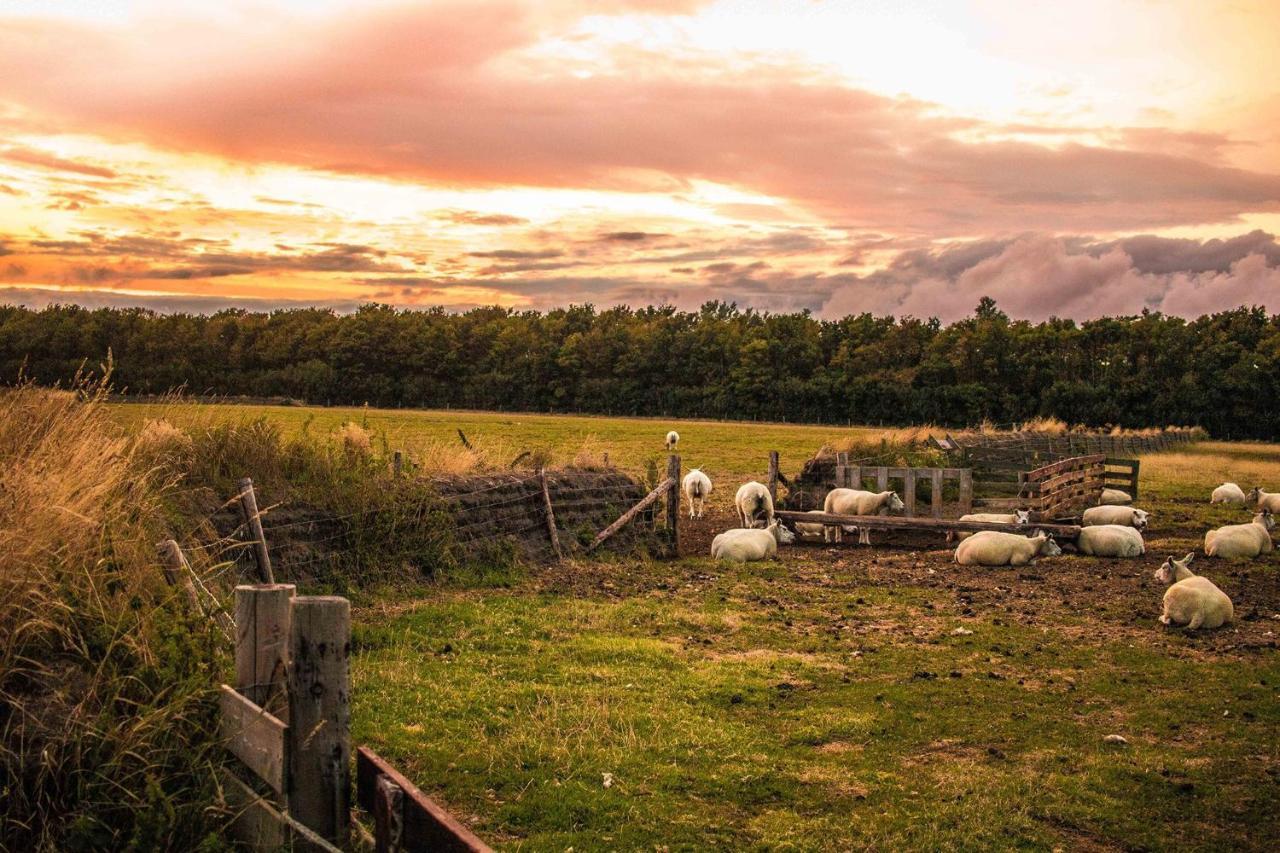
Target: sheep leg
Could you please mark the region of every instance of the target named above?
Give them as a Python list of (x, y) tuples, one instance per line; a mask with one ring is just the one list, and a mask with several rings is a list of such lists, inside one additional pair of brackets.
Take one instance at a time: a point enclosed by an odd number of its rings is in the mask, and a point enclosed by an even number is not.
[(1187, 630), (1196, 630), (1200, 628), (1204, 621), (1204, 615), (1202, 611), (1196, 611), (1191, 617), (1186, 627)]
[(863, 544), (869, 546), (871, 545), (869, 533), (869, 528), (863, 527), (859, 527), (859, 537), (858, 544), (862, 545)]

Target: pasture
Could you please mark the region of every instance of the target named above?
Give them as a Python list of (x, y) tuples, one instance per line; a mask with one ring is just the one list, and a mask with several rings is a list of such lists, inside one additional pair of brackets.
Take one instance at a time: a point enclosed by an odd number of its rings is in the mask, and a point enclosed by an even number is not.
[[(1193, 636), (1159, 626), (1161, 587), (1151, 576), (1166, 556), (1199, 549), (1206, 527), (1248, 520), (1245, 508), (1208, 505), (1209, 492), (1224, 479), (1280, 489), (1280, 447), (1208, 442), (1142, 460), (1143, 507), (1153, 512), (1146, 557), (1130, 560), (1085, 558), (1071, 553), (1019, 569), (959, 568), (939, 537), (782, 548), (778, 562), (726, 566), (704, 556), (712, 534), (733, 525), (732, 493), (745, 478), (763, 478), (769, 449), (779, 450), (788, 475), (822, 443), (883, 431), (781, 425), (479, 413), (125, 404), (113, 410), (127, 424), (162, 413), (171, 420), (266, 416), (293, 431), (327, 434), (349, 419), (365, 423), (391, 449), (457, 443), (457, 428), (496, 458), (537, 447), (559, 463), (587, 450), (636, 473), (666, 458), (661, 439), (671, 425), (679, 429), (684, 467), (701, 466), (717, 483), (706, 519), (682, 521), (682, 557), (668, 562), (607, 558), (517, 569), (477, 583), (462, 575), (413, 588), (366, 592), (355, 598), (353, 735), (378, 749), (496, 846), (524, 850), (751, 848), (758, 849), (1269, 849), (1280, 831), (1280, 556), (1245, 563), (1198, 559), (1196, 566), (1236, 602), (1236, 624)], [(1114, 733), (1128, 745), (1103, 742)]]

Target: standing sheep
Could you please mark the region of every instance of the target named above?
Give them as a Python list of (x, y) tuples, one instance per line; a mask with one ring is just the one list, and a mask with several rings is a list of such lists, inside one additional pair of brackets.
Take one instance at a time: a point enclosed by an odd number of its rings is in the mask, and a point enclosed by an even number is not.
[(751, 481), (742, 485), (737, 492), (735, 498), (735, 504), (743, 528), (755, 528), (758, 515), (764, 514), (766, 527), (774, 522), (774, 508), (772, 499), (767, 487), (757, 481)]
[(1087, 508), (1082, 515), (1082, 525), (1086, 527), (1100, 525), (1121, 525), (1130, 527), (1140, 530), (1145, 530), (1149, 520), (1149, 512), (1126, 506), (1108, 505)]
[(1234, 620), (1233, 605), (1229, 597), (1207, 578), (1194, 575), (1188, 568), (1195, 555), (1189, 552), (1182, 560), (1175, 560), (1171, 555), (1154, 575), (1156, 580), (1169, 586), (1163, 597), (1163, 612), (1158, 621), (1167, 626), (1185, 626), (1189, 631), (1201, 628), (1217, 628)]
[(698, 468), (693, 468), (684, 477), (682, 483), (683, 490), (689, 503), (690, 511), (690, 518), (700, 518), (704, 514), (706, 496), (712, 492), (713, 484), (709, 477)]
[(680, 439), (679, 433), (672, 429), (666, 435), (665, 442), (665, 446), (668, 451), (672, 451), (676, 449)]
[(1010, 566), (1022, 566), (1035, 563), (1040, 556), (1057, 556), (1063, 552), (1051, 536), (1041, 531), (1030, 537), (997, 531), (980, 531), (959, 544), (953, 558), (959, 565)]
[(1141, 533), (1132, 526), (1116, 524), (1100, 524), (1082, 528), (1076, 542), (1077, 548), (1082, 554), (1099, 557), (1137, 557), (1145, 554), (1145, 545)]
[(1211, 497), (1211, 503), (1237, 503), (1244, 504), (1247, 500), (1246, 496), (1242, 489), (1235, 482), (1226, 482), (1213, 490)]
[(1259, 487), (1255, 487), (1247, 494), (1247, 501), (1256, 503), (1257, 508), (1260, 512), (1264, 510), (1274, 514), (1280, 513), (1280, 493), (1275, 493), (1267, 492)]
[[(824, 501), (824, 512), (831, 514), (846, 515), (875, 515), (884, 507), (895, 513), (902, 510), (906, 507), (895, 491), (887, 491), (876, 493), (845, 488), (835, 488), (828, 493)], [(824, 535), (827, 542), (841, 542), (843, 530), (840, 526), (828, 527)], [(865, 528), (859, 528), (859, 544), (870, 545), (869, 530)]]
[(711, 546), (711, 556), (715, 559), (741, 562), (758, 561), (776, 556), (778, 544), (788, 544), (794, 541), (794, 534), (775, 520), (765, 529), (732, 529), (715, 536)]
[(1273, 548), (1270, 532), (1275, 526), (1274, 518), (1270, 512), (1265, 509), (1254, 517), (1251, 523), (1224, 526), (1206, 533), (1204, 549), (1206, 556), (1224, 558), (1255, 558), (1261, 554), (1272, 552)]
[(1125, 505), (1132, 502), (1132, 497), (1126, 492), (1115, 489), (1103, 488), (1098, 504), (1103, 505)]
[[(961, 516), (958, 521), (966, 521), (1013, 524), (1021, 526), (1028, 524), (1030, 520), (1030, 510), (1019, 510), (1012, 513), (972, 513)], [(967, 539), (974, 534), (970, 532), (949, 530), (946, 535), (946, 541), (949, 543), (954, 541)]]

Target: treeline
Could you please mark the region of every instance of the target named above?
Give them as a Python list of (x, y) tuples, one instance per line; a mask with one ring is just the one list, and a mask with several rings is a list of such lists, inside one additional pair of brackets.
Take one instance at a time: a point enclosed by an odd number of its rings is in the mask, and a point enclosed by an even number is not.
[(233, 309), (210, 316), (118, 309), (0, 307), (0, 373), (7, 382), (24, 375), (42, 383), (67, 382), (87, 358), (93, 366), (113, 353), (115, 385), (131, 392), (160, 393), (183, 386), (191, 394), (286, 396), (321, 404), (492, 409), (853, 423), (972, 425), (985, 420), (1003, 424), (1043, 415), (1093, 426), (1202, 425), (1217, 437), (1278, 437), (1280, 317), (1246, 307), (1189, 321), (1154, 313), (1084, 322), (1056, 319), (1040, 323), (1012, 321), (986, 298), (971, 317), (945, 326), (938, 321), (861, 315), (822, 321), (806, 313), (766, 314), (711, 302), (697, 312), (580, 306), (540, 313), (485, 307), (459, 314), (437, 310), (405, 311), (373, 304), (347, 316), (316, 308), (253, 314)]

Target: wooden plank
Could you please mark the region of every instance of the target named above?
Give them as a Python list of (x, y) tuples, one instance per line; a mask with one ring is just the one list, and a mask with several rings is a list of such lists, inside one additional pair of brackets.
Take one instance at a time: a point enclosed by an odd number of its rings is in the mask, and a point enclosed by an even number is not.
[(675, 481), (668, 477), (653, 490), (643, 499), (598, 534), (595, 540), (586, 548), (586, 552), (590, 553), (629, 522), (639, 513), (651, 506), (669, 490)]
[(347, 599), (335, 596), (301, 596), (294, 598), (291, 631), (291, 663), (288, 674), (290, 717), (290, 761), (289, 814), (332, 843), (344, 844), (349, 836), (350, 806), (350, 692), (348, 655), (350, 651), (350, 606)]
[(836, 488), (847, 487), (849, 482), (848, 461), (848, 455), (844, 452), (838, 452), (836, 455), (836, 466), (834, 486)]
[(883, 466), (878, 466), (876, 469), (876, 477), (877, 491), (882, 492), (888, 490), (888, 469)]
[(943, 471), (940, 469), (931, 469), (931, 484), (932, 492), (931, 496), (932, 508), (932, 514), (935, 519), (941, 519), (943, 514)]
[(1023, 527), (1002, 523), (926, 518), (909, 518), (890, 516), (865, 516), (822, 513), (805, 513), (794, 511), (777, 511), (777, 517), (789, 523), (803, 522), (838, 525), (863, 526), (871, 529), (892, 530), (928, 530), (941, 531), (954, 530), (975, 532), (985, 530), (996, 530), (1010, 532), (1029, 532), (1033, 529), (1043, 529), (1057, 536), (1075, 538), (1079, 532), (1079, 526), (1034, 523)]
[(288, 743), (288, 726), (283, 722), (224, 683), (220, 688), (219, 696), (220, 714), (220, 729), (225, 747), (279, 795), (285, 795), (288, 789), (289, 748)]
[(778, 451), (770, 451), (769, 456), (769, 462), (768, 475), (766, 484), (771, 498), (777, 504), (777, 485), (779, 477), (779, 455)]
[(235, 588), (236, 635), (235, 658), (237, 690), (250, 700), (278, 717), (285, 718), (288, 712), (285, 685), (294, 584), (264, 584), (260, 585), (240, 585)]
[(961, 469), (959, 472), (959, 503), (961, 514), (968, 514), (972, 512), (973, 502), (973, 482), (972, 471), (969, 469)]
[(343, 853), (343, 851), (298, 822), (259, 795), (224, 767), (219, 774), (225, 800), (234, 815), (228, 827), (228, 835), (242, 847), (265, 853), (277, 853), (282, 850), (297, 849), (319, 850), (323, 853)]
[(914, 469), (907, 469), (907, 472), (903, 478), (904, 482), (903, 493), (902, 499), (904, 503), (904, 516), (913, 518), (916, 514), (916, 486), (917, 482)]
[(362, 808), (372, 811), (375, 807), (379, 779), (386, 779), (401, 790), (401, 849), (410, 853), (426, 853), (431, 850), (451, 853), (491, 853), (491, 848), (444, 809), (368, 747), (359, 747), (356, 756), (356, 779), (357, 801)]

